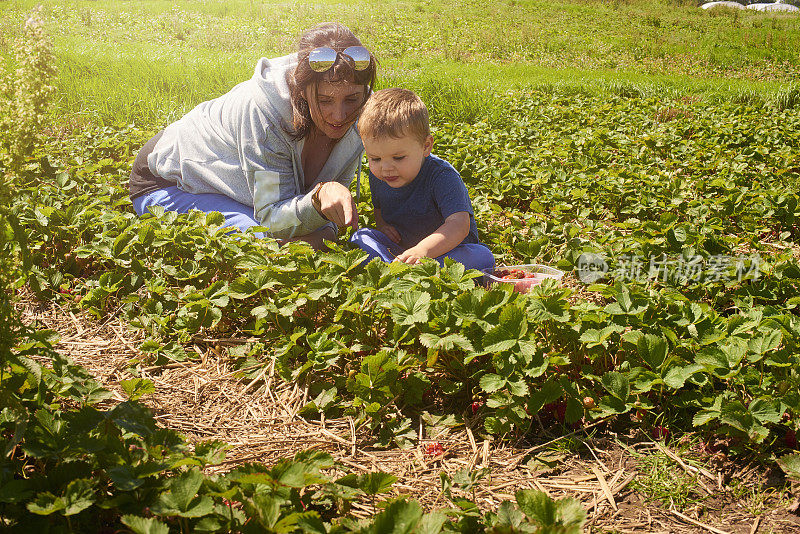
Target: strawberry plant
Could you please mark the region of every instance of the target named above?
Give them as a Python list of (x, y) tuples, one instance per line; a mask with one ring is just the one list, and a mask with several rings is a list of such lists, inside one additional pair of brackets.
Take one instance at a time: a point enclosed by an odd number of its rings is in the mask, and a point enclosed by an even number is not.
[[(144, 334), (139, 364), (162, 365), (197, 356), (188, 346), (227, 336), (248, 341), (227, 355), (247, 381), (260, 380), (268, 369), (310, 391), (304, 417), (350, 417), (376, 447), (419, 448), (419, 424), (432, 418), (446, 418), (458, 426), (474, 418), (482, 434), (531, 440), (540, 426), (578, 425), (603, 419), (632, 426), (653, 439), (670, 439), (695, 430), (732, 439), (742, 452), (776, 460), (788, 475), (796, 472), (796, 436), (800, 402), (798, 297), (800, 269), (797, 258), (800, 119), (794, 109), (676, 101), (621, 94), (603, 96), (534, 91), (497, 96), (494, 110), (473, 123), (436, 121), (436, 152), (453, 163), (469, 187), (481, 236), (503, 265), (550, 264), (568, 273), (564, 281), (546, 280), (522, 294), (503, 284), (484, 287), (481, 274), (456, 263), (363, 264), (364, 254), (343, 241), (322, 254), (299, 242), (283, 246), (251, 234), (229, 234), (219, 213), (178, 215), (156, 207), (143, 217), (133, 215), (125, 186), (133, 154), (155, 131), (133, 127), (90, 127), (59, 138), (40, 139), (0, 174), (13, 185), (0, 218), (4, 297), (25, 286), (42, 301), (53, 301), (66, 310), (84, 310), (100, 320), (118, 315)], [(189, 445), (175, 433), (159, 427), (137, 399), (153, 385), (136, 379), (123, 385), (131, 400), (110, 406), (107, 391), (66, 358), (54, 352), (46, 334), (21, 325), (5, 299), (1, 306), (0, 433), (5, 453), (0, 468), (0, 516), (9, 525), (98, 530), (105, 526), (136, 531), (191, 530), (252, 532), (262, 530), (381, 531), (399, 523), (426, 529), (524, 531), (533, 525), (564, 531), (581, 527), (583, 517), (572, 501), (555, 503), (528, 491), (485, 517), (468, 497), (478, 475), (466, 473), (443, 483), (453, 508), (426, 514), (415, 501), (391, 500), (372, 518), (360, 522), (349, 513), (353, 501), (367, 495), (372, 502), (391, 485), (385, 476), (330, 478), (331, 457), (306, 452), (271, 466), (245, 464), (224, 475), (204, 476), (201, 469), (222, 459), (223, 443)], [(447, 453), (431, 444), (430, 459)], [(683, 112), (663, 114), (665, 104)]]

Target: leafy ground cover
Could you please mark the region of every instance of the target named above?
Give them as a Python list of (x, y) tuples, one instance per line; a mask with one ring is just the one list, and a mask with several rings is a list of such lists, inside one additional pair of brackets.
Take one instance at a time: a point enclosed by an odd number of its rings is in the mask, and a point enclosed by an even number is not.
[(12, 210), (27, 233), (30, 287), (42, 298), (105, 318), (119, 314), (146, 337), (131, 365), (160, 366), (198, 357), (184, 348), (199, 337), (250, 340), (228, 351), (243, 380), (259, 382), (269, 368), (282, 380), (306, 388), (309, 400), (299, 413), (306, 418), (352, 418), (355, 428), (367, 431), (370, 447), (417, 447), (419, 421), (442, 421), (458, 426), (477, 419), (480, 434), (503, 439), (528, 439), (544, 426), (581, 424), (622, 414), (659, 439), (674, 439), (690, 432), (711, 452), (776, 462), (793, 474), (799, 404), (797, 366), (797, 165), (797, 110), (642, 100), (635, 97), (597, 98), (534, 93), (507, 100), (508, 114), (472, 124), (440, 124), (437, 130), (438, 152), (455, 163), (472, 190), (483, 234), (503, 263), (548, 263), (572, 272), (571, 284), (544, 283), (527, 295), (475, 285), (475, 275), (458, 266), (361, 264), (362, 254), (341, 244), (320, 255), (301, 245), (284, 246), (220, 232), (216, 216), (161, 214), (139, 219), (131, 213), (123, 185), (132, 153), (151, 132), (102, 129), (73, 142), (49, 146), (27, 171), (31, 186), (18, 189)]
[[(0, 468), (0, 516), (6, 524), (79, 531), (126, 527), (135, 532), (300, 530), (313, 532), (462, 531), (526, 532), (541, 527), (579, 530), (587, 508), (596, 514), (604, 497), (611, 513), (618, 492), (653, 503), (676, 521), (731, 524), (716, 499), (747, 504), (749, 524), (790, 501), (800, 466), (797, 439), (800, 392), (798, 343), (800, 108), (793, 94), (761, 104), (650, 96), (634, 89), (604, 95), (553, 89), (496, 94), (480, 118), (466, 122), (435, 115), (436, 152), (457, 166), (470, 189), (481, 234), (502, 264), (547, 263), (568, 272), (562, 284), (547, 280), (527, 295), (480, 283), (480, 275), (457, 266), (362, 264), (363, 254), (341, 240), (325, 253), (222, 232), (219, 215), (132, 214), (125, 185), (134, 153), (156, 130), (140, 126), (60, 128), (56, 123), (23, 159), (7, 157), (23, 150), (4, 142), (2, 246), (11, 260), (3, 282), (30, 307), (50, 306), (86, 334), (113, 322), (127, 352), (103, 385), (53, 348), (70, 347), (30, 322), (4, 321), (0, 430), (5, 451)], [(213, 467), (224, 462), (224, 443), (185, 438), (158, 423), (145, 406), (168, 369), (197, 370), (211, 358), (246, 391), (290, 387), (290, 419), (341, 430), (330, 450), (289, 453), (267, 465), (238, 461), (231, 471)], [(543, 490), (509, 488), (507, 503), (476, 498), (486, 472), (459, 460), (440, 432), (492, 449), (515, 448), (514, 466), (526, 465), (529, 473), (565, 472), (566, 458), (582, 448), (594, 455), (598, 442), (588, 430), (599, 431), (633, 478), (595, 458), (602, 471), (572, 476), (572, 488), (590, 479), (600, 484), (594, 499), (552, 501)], [(425, 507), (405, 496), (386, 499), (396, 475), (352, 471), (329, 454), (336, 448), (421, 455), (431, 470), (442, 467), (436, 498)], [(773, 469), (766, 484), (747, 494), (747, 465)], [(371, 224), (368, 190), (359, 205), (362, 225)], [(790, 516), (763, 526), (786, 532)], [(665, 465), (687, 474), (665, 479)], [(30, 131), (14, 126), (12, 140)]]

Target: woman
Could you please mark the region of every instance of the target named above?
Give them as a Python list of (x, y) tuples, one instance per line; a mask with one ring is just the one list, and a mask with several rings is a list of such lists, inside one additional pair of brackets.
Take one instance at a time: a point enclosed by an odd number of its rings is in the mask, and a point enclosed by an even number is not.
[(225, 217), (225, 225), (245, 230), (254, 226), (268, 227), (268, 235), (284, 241), (302, 239), (321, 249), (324, 239), (335, 240), (339, 226), (357, 227), (357, 210), (348, 187), (356, 170), (360, 168), (363, 146), (353, 125), (374, 85), (377, 62), (350, 30), (339, 23), (325, 23), (307, 30), (300, 40), (297, 53), (273, 59), (262, 58), (257, 64), (252, 78), (237, 85), (227, 94), (199, 105), (146, 143), (135, 160), (130, 181), (130, 196), (137, 214), (146, 213), (148, 206), (159, 206), (182, 213), (195, 209), (207, 212), (220, 211)]

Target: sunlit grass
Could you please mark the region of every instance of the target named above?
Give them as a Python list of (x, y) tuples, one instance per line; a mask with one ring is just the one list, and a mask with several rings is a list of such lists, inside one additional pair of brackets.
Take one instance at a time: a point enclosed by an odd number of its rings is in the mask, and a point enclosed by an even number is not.
[(635, 490), (648, 500), (660, 502), (664, 507), (682, 510), (691, 505), (703, 500), (699, 492), (699, 486), (695, 480), (679, 468), (669, 457), (660, 451), (656, 451), (649, 454), (642, 454), (634, 453), (640, 472), (631, 484), (631, 488)]
[[(104, 124), (132, 123), (160, 128), (201, 101), (217, 96), (251, 75), (257, 58), (293, 52), (300, 31), (324, 20), (339, 20), (351, 27), (381, 61), (379, 87), (402, 85), (419, 91), (431, 106), (435, 117), (467, 121), (491, 112), (492, 93), (523, 89), (676, 97), (695, 96), (708, 100), (736, 99), (756, 104), (783, 99), (784, 105), (797, 99), (789, 90), (792, 80), (800, 77), (800, 17), (749, 12), (712, 13), (668, 0), (590, 0), (553, 3), (542, 0), (513, 0), (478, 3), (468, 1), (398, 0), (379, 5), (363, 0), (341, 3), (331, 1), (293, 2), (150, 0), (135, 2), (112, 0), (98, 2), (44, 0), (48, 31), (54, 38), (60, 71), (58, 86), (60, 97), (53, 111), (54, 115), (80, 116)], [(22, 26), (22, 14), (40, 1), (9, 0), (0, 7), (1, 52)]]

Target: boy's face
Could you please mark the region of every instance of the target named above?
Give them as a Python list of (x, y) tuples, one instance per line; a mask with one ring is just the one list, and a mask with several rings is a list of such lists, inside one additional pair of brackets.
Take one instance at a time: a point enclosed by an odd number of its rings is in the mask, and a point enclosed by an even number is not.
[(411, 183), (419, 173), (424, 160), (431, 153), (433, 138), (429, 135), (423, 143), (416, 136), (406, 135), (400, 138), (387, 137), (377, 138), (373, 137), (362, 139), (364, 144), (370, 170), (375, 177), (394, 188), (399, 188)]

